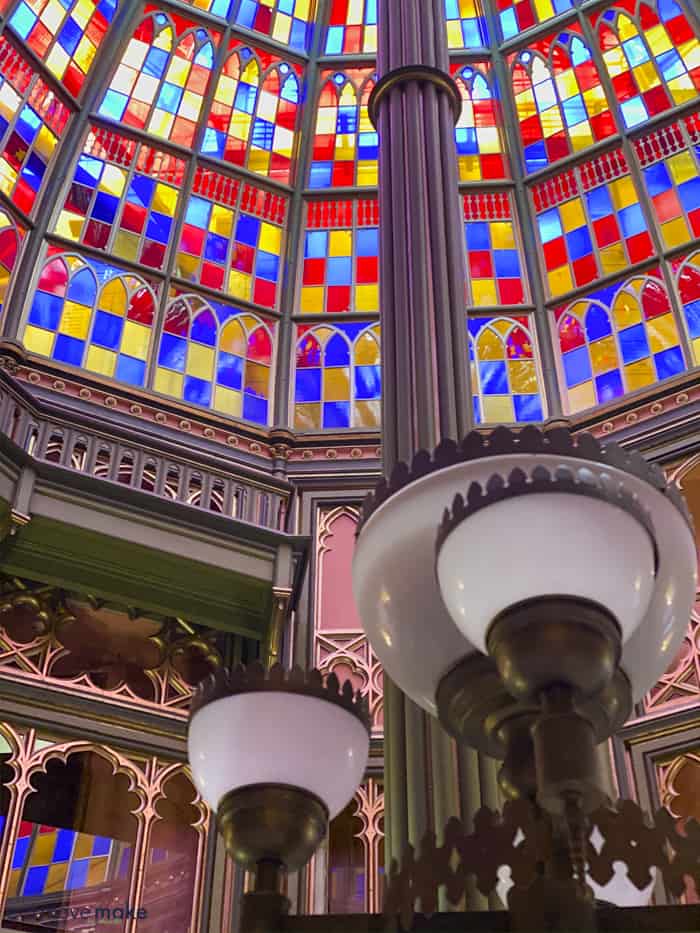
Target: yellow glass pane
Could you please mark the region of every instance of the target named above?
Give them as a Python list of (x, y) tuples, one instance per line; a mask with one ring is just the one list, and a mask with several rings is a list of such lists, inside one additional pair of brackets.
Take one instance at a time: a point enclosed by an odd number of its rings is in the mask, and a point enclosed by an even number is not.
[(355, 347), (354, 354), (354, 360), (356, 365), (377, 365), (380, 361), (379, 346), (377, 341), (371, 334), (365, 333), (358, 341)]
[(326, 402), (337, 401), (347, 401), (350, 397), (350, 375), (349, 368), (345, 367), (343, 368), (335, 368), (323, 370), (323, 397)]
[(301, 288), (300, 309), (301, 313), (321, 313), (324, 309), (324, 287), (311, 287), (307, 286)]
[(93, 308), (70, 301), (66, 301), (63, 308), (60, 324), (58, 329), (59, 333), (83, 340), (87, 337), (92, 311)]
[(240, 322), (236, 319), (232, 319), (226, 323), (221, 332), (220, 342), (219, 346), (221, 351), (237, 356), (241, 358), (245, 358), (247, 350), (247, 342), (244, 330)]
[(186, 374), (205, 380), (210, 380), (213, 378), (215, 354), (214, 349), (191, 341), (187, 355)]
[(138, 235), (122, 230), (119, 230), (116, 235), (113, 248), (116, 255), (123, 258), (131, 260), (136, 260), (139, 248), (139, 239)]
[(110, 377), (114, 376), (117, 355), (112, 351), (99, 347), (93, 345), (89, 348), (85, 364), (86, 369), (93, 372)]
[(628, 266), (628, 262), (623, 244), (618, 242), (600, 250), (600, 257), (601, 267), (603, 274), (612, 273), (624, 269)]
[(196, 281), (200, 263), (198, 258), (180, 252), (177, 254), (176, 269), (175, 274), (180, 277), (189, 281)]
[(618, 364), (618, 353), (615, 339), (612, 335), (605, 338), (597, 340), (590, 344), (590, 352), (592, 368), (595, 375), (599, 375), (610, 371), (617, 368)]
[(56, 831), (40, 834), (35, 840), (30, 852), (29, 863), (30, 866), (41, 866), (49, 864), (52, 860), (56, 841)]
[(54, 232), (61, 236), (76, 242), (80, 241), (80, 236), (85, 219), (64, 209), (60, 214), (54, 229)]
[(682, 216), (671, 221), (661, 224), (661, 230), (665, 244), (668, 248), (683, 244), (692, 238), (686, 222)]
[(251, 299), (252, 284), (251, 275), (240, 272), (236, 270), (232, 270), (229, 275), (228, 291), (233, 296), (247, 300)]
[(572, 289), (573, 287), (573, 282), (570, 269), (567, 265), (555, 270), (548, 272), (547, 277), (551, 295), (560, 295)]
[(241, 392), (222, 386), (216, 386), (214, 392), (214, 402), (213, 407), (217, 410), (232, 417), (237, 418), (242, 417), (242, 403), (243, 397)]
[(104, 881), (106, 872), (108, 859), (105, 857), (97, 857), (91, 859), (88, 869), (87, 876), (87, 886), (91, 886), (99, 884)]
[(510, 396), (482, 396), (482, 402), (483, 418), (485, 423), (491, 424), (514, 423), (516, 419), (514, 410), (513, 401)]
[(304, 431), (317, 430), (321, 428), (321, 405), (317, 403), (298, 404), (295, 406), (294, 419), (294, 426), (296, 430)]
[(85, 858), (91, 856), (94, 841), (92, 836), (87, 834), (79, 833), (75, 842), (73, 857), (76, 858)]
[(353, 403), (352, 427), (377, 428), (381, 425), (381, 403), (378, 401), (362, 401)]
[(125, 316), (128, 306), (128, 295), (122, 278), (115, 278), (108, 282), (101, 291), (98, 303), (99, 308), (113, 314), (121, 316)]
[(569, 404), (568, 409), (569, 413), (578, 412), (593, 407), (597, 404), (593, 383), (589, 380), (580, 385), (568, 390), (568, 400)]
[(665, 162), (675, 183), (679, 185), (698, 176), (698, 169), (694, 159), (690, 152), (686, 150), (675, 155)]
[(155, 391), (167, 395), (178, 398), (182, 398), (183, 384), (183, 375), (169, 371), (158, 366), (155, 373), (154, 384)]
[(89, 70), (96, 53), (96, 48), (87, 36), (83, 36), (74, 54), (74, 60), (85, 75)]
[(559, 211), (562, 223), (565, 231), (570, 232), (581, 227), (586, 226), (586, 218), (583, 206), (579, 197), (563, 204), (559, 207)]
[(647, 332), (649, 340), (650, 350), (654, 354), (674, 346), (678, 346), (679, 338), (674, 319), (671, 314), (666, 314), (652, 319), (647, 322)]
[(165, 214), (171, 217), (174, 216), (177, 202), (177, 190), (167, 185), (159, 183), (156, 187), (152, 204), (152, 209)]
[(357, 182), (359, 186), (371, 186), (376, 187), (378, 183), (378, 166), (376, 161), (358, 162), (358, 173)]
[(633, 74), (640, 91), (643, 93), (661, 84), (661, 82), (654, 62), (646, 62), (633, 68)]
[(231, 236), (233, 228), (233, 211), (227, 209), (219, 205), (213, 204), (209, 224), (209, 230), (228, 239)]
[(269, 369), (266, 365), (250, 362), (246, 363), (244, 388), (258, 396), (264, 398), (268, 398), (269, 392)]
[(44, 885), (43, 894), (55, 893), (59, 893), (64, 891), (68, 867), (68, 862), (56, 864), (50, 866)]
[(371, 312), (379, 310), (379, 290), (377, 285), (359, 285), (355, 291), (355, 310), (362, 312)]
[(251, 149), (249, 154), (248, 165), (249, 170), (258, 174), (267, 175), (271, 159), (271, 153), (265, 150), (255, 149)]
[(335, 230), (330, 232), (329, 239), (328, 255), (331, 257), (348, 257), (352, 255), (352, 235), (350, 231), (344, 230)]
[(472, 286), (472, 296), (473, 304), (478, 307), (495, 306), (498, 302), (496, 283), (495, 279), (474, 279), (471, 284)]
[(615, 323), (618, 330), (621, 330), (631, 325), (638, 323), (642, 320), (642, 312), (638, 300), (633, 296), (623, 291), (621, 291), (616, 298), (612, 310)]
[(694, 358), (695, 364), (700, 366), (700, 336), (692, 341), (692, 347)]
[(516, 249), (516, 244), (513, 225), (510, 221), (497, 221), (490, 224), (491, 241), (494, 249)]
[(54, 333), (43, 329), (28, 325), (25, 330), (22, 342), (28, 351), (44, 356), (50, 357), (52, 353), (54, 338)]
[(281, 237), (282, 233), (280, 228), (264, 222), (261, 227), (259, 242), (259, 249), (278, 255), (281, 253)]
[(121, 347), (121, 352), (130, 356), (143, 360), (147, 359), (151, 332), (149, 327), (143, 325), (133, 321), (126, 321), (123, 333)]
[(647, 358), (628, 365), (624, 366), (624, 379), (628, 391), (632, 391), (652, 384), (657, 381), (653, 363), (651, 359)]
[(631, 178), (629, 176), (614, 180), (608, 187), (614, 207), (618, 210), (639, 202), (638, 196)]
[(482, 180), (481, 163), (479, 156), (459, 156), (459, 172), (461, 181)]
[(538, 392), (535, 364), (533, 360), (512, 360), (508, 362), (508, 368), (510, 379), (510, 387), (513, 394), (533, 394)]
[(506, 357), (505, 347), (502, 339), (489, 327), (485, 327), (481, 332), (477, 341), (477, 356), (480, 361), (493, 360), (504, 360)]

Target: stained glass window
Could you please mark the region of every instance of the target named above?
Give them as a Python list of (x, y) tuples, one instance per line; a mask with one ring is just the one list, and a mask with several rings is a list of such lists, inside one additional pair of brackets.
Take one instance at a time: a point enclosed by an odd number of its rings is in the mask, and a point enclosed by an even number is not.
[(472, 317), (468, 318), (469, 348), (475, 423), (495, 424), (543, 421), (543, 410), (533, 340), (530, 329), (530, 321), (526, 316), (512, 317)]
[(445, 0), (445, 7), (447, 23), (448, 45), (450, 49), (467, 49), (483, 47), (488, 45), (488, 31), (481, 7), (481, 0)]
[(24, 346), (31, 352), (137, 386), (144, 384), (155, 306), (153, 288), (141, 278), (98, 260), (67, 254), (56, 254), (55, 249), (41, 271), (33, 297), (23, 337)]
[(99, 108), (100, 115), (139, 129), (186, 147), (191, 147), (214, 62), (215, 48), (219, 37), (174, 14), (151, 12), (136, 28)]
[(71, 94), (77, 96), (90, 69), (96, 53), (106, 34), (117, 8), (117, 0), (31, 0), (20, 0), (9, 20), (11, 28), (25, 40), (28, 46), (46, 65), (49, 70)]
[(299, 307), (301, 313), (379, 312), (378, 279), (379, 218), (377, 201), (338, 201), (334, 202), (310, 202), (308, 206)]
[(285, 183), (291, 180), (292, 162), (295, 152), (296, 128), (301, 90), (300, 86), (301, 70), (268, 53), (239, 46), (233, 50), (226, 60), (218, 81), (202, 147), (202, 153)]
[(687, 329), (693, 352), (695, 365), (700, 366), (700, 251), (696, 251), (686, 259), (677, 260), (674, 264), (674, 269), (677, 275), (678, 289), (684, 312)]
[(1, 313), (9, 286), (12, 273), (19, 255), (22, 241), (26, 231), (11, 217), (7, 210), (0, 208), (0, 311)]
[(624, 271), (630, 265), (650, 258), (654, 251), (639, 198), (621, 150), (615, 150), (597, 159), (560, 174), (533, 188), (533, 198), (549, 294), (555, 297), (605, 276)]
[(463, 196), (470, 305), (474, 307), (490, 307), (502, 305), (519, 305), (528, 299), (528, 295), (524, 267), (520, 251), (509, 195), (504, 193), (483, 193)]
[(504, 39), (508, 39), (518, 35), (522, 32), (559, 14), (567, 12), (573, 8), (573, 0), (495, 0), (501, 32)]
[(657, 272), (645, 277), (634, 277), (624, 282), (597, 291), (555, 312), (567, 411), (571, 413), (609, 402), (625, 394), (681, 373), (686, 369), (678, 332), (668, 296), (659, 276)]
[(342, 54), (373, 53), (377, 52), (377, 0), (332, 0), (325, 46), (325, 52), (329, 55)]
[(282, 268), (283, 228), (286, 217), (286, 198), (253, 188), (249, 185), (200, 166), (196, 172), (192, 192), (188, 199), (176, 261), (175, 275), (187, 282), (197, 283), (267, 308), (273, 308), (277, 305), (278, 289)]
[(58, 829), (49, 825), (39, 825), (23, 820), (16, 840), (8, 890), (9, 898), (47, 895), (67, 891), (74, 891), (106, 882), (109, 858), (113, 845), (119, 845), (111, 839), (79, 832), (69, 829)]
[(70, 112), (24, 58), (4, 37), (0, 37), (0, 190), (12, 200), (13, 204), (26, 214), (31, 213), (56, 147), (57, 140), (69, 125)]
[(354, 324), (341, 324), (333, 327), (323, 325), (313, 326), (298, 325), (294, 400), (295, 404), (294, 425), (298, 430), (307, 431), (323, 429), (361, 428), (378, 428), (380, 421), (380, 401), (381, 387), (379, 329), (378, 325)]
[[(332, 0), (328, 29), (326, 34), (325, 51), (327, 55), (374, 54), (377, 50), (377, 19), (378, 5), (377, 0)], [(445, 0), (448, 47), (453, 50), (480, 48), (488, 46), (488, 31), (480, 0)]]
[(313, 19), (315, 12), (315, 0), (241, 0), (236, 20), (237, 24), (268, 36), (299, 51), (309, 51), (313, 34)]
[(140, 262), (155, 269), (162, 269), (173, 231), (185, 169), (183, 160), (117, 134), (93, 127), (89, 134), (76, 167), (70, 190), (55, 227), (55, 232), (72, 241), (103, 250), (123, 259)]
[(511, 57), (513, 89), (523, 145), (526, 170), (532, 172), (583, 150), (594, 143), (606, 139), (617, 131), (591, 52), (577, 28), (572, 25), (568, 30), (533, 44), (530, 48)]
[(367, 110), (368, 102), (376, 77), (371, 69), (349, 69), (344, 72), (322, 71), (322, 88), (319, 102), (309, 184), (311, 188), (324, 188), (341, 186), (376, 186), (378, 179), (378, 135), (371, 123)]
[(235, 418), (242, 418), (264, 425), (268, 424), (268, 406), (270, 395), (270, 377), (273, 354), (274, 322), (266, 321), (252, 314), (192, 295), (178, 293), (168, 305), (161, 335), (154, 381), (154, 390), (186, 402), (211, 408)]
[(629, 128), (640, 125), (649, 118), (697, 97), (700, 92), (700, 43), (690, 23), (674, 0), (621, 0), (597, 17), (599, 42), (625, 125)]
[(695, 115), (686, 120), (660, 129), (635, 141), (635, 146), (645, 185), (665, 247), (671, 249), (700, 236), (700, 117)]
[(500, 110), (488, 72), (488, 65), (456, 66), (453, 75), (462, 94), (463, 106), (456, 130), (456, 136), (460, 181), (477, 181), (508, 178), (509, 174), (500, 127), (501, 123)]
[(210, 13), (223, 19), (227, 19), (236, 0), (187, 0), (193, 7)]

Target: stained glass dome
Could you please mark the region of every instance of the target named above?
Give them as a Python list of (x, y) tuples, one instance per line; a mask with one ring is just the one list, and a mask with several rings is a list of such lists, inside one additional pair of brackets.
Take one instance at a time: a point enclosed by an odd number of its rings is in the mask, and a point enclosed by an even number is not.
[[(376, 78), (377, 0), (162, 0), (0, 0), (0, 294), (3, 333), (47, 366), (150, 395), (183, 409), (208, 409), (225, 419), (310, 432), (380, 427), (380, 356), (377, 170), (378, 140), (366, 109)], [(452, 71), (464, 99), (455, 133), (468, 269), (464, 338), (471, 364), (475, 417), (481, 424), (539, 421), (558, 410), (572, 415), (612, 404), (671, 379), (681, 385), (700, 362), (700, 15), (692, 0), (444, 0)]]

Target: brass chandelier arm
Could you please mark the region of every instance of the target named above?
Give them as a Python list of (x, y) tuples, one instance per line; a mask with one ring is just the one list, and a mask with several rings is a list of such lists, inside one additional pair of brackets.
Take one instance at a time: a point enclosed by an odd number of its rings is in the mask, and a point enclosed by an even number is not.
[(448, 74), (437, 68), (423, 65), (410, 65), (393, 70), (382, 77), (371, 93), (368, 108), (369, 117), (374, 127), (378, 130), (378, 113), (380, 104), (393, 88), (413, 82), (429, 83), (448, 95), (456, 124), (461, 116), (463, 100), (456, 82)]

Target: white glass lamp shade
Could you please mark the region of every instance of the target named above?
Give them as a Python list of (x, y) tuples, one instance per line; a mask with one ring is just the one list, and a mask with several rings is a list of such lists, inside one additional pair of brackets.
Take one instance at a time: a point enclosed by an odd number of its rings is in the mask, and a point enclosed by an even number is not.
[(443, 599), (458, 628), (481, 650), (486, 652), (486, 636), (491, 623), (503, 611), (525, 600), (547, 596), (571, 597), (595, 602), (609, 611), (621, 627), (623, 644), (638, 627), (648, 608), (655, 580), (654, 548), (649, 532), (636, 518), (618, 506), (589, 496), (562, 492), (543, 492), (523, 495), (489, 504), (462, 520), (447, 536), (438, 553), (437, 574)]
[(363, 778), (368, 759), (369, 737), (367, 730), (359, 719), (341, 706), (325, 700), (286, 691), (251, 691), (221, 698), (208, 703), (195, 713), (190, 722), (188, 740), (189, 760), (195, 784), (206, 803), (215, 811), (224, 795), (241, 787), (262, 784), (280, 784), (292, 786), (314, 794), (327, 806), (330, 820), (345, 808), (355, 793)]
[[(688, 624), (696, 590), (697, 558), (694, 538), (682, 514), (665, 495), (645, 480), (611, 466), (553, 454), (509, 454), (487, 457), (446, 468), (409, 483), (381, 504), (366, 521), (357, 542), (353, 564), (353, 589), (358, 610), (373, 650), (387, 673), (413, 701), (436, 716), (435, 694), (441, 678), (458, 662), (476, 650), (473, 642), (458, 628), (443, 601), (436, 573), (435, 548), (438, 524), (457, 493), (465, 494), (472, 482), (486, 483), (495, 472), (507, 476), (516, 466), (529, 474), (538, 465), (553, 473), (561, 466), (575, 474), (583, 468), (606, 484), (621, 484), (648, 512), (655, 537), (658, 563), (646, 608), (641, 608), (641, 621), (629, 635), (623, 649), (621, 666), (631, 681), (634, 701), (639, 703), (650, 688), (657, 682), (678, 652)], [(513, 576), (522, 576), (522, 560), (530, 548), (530, 530), (525, 523), (506, 527), (485, 578), (497, 591)], [(578, 576), (590, 575), (589, 561), (596, 561), (596, 552), (605, 545), (602, 525), (593, 551), (580, 551), (573, 545), (572, 528), (566, 526), (564, 536), (551, 534), (560, 563), (566, 554)], [(505, 556), (506, 545), (518, 553), (509, 563)], [(628, 546), (626, 540), (621, 552), (614, 554), (616, 564)], [(648, 555), (645, 544), (638, 540), (639, 552)], [(618, 611), (623, 618), (630, 612), (625, 606)], [(634, 599), (640, 608), (643, 596), (641, 592)], [(601, 593), (595, 593), (594, 600), (601, 603)]]

